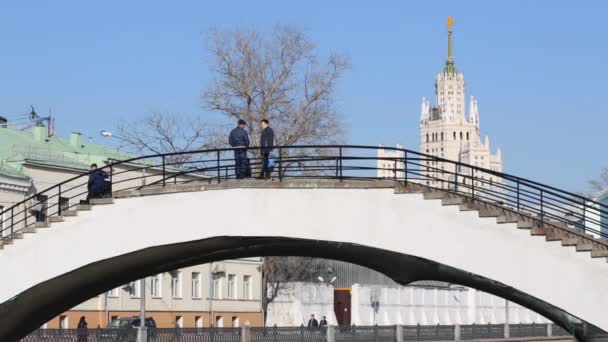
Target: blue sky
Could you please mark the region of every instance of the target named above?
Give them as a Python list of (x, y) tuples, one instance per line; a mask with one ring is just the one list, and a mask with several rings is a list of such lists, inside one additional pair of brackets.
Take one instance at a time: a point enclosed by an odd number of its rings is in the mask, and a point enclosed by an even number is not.
[(276, 24), (292, 24), (304, 30), (317, 44), (321, 56), (333, 51), (349, 54), (353, 66), (340, 82), (337, 95), (340, 110), (350, 124), (349, 142), (361, 144), (405, 144), (407, 148), (417, 149), (420, 100), (422, 96), (432, 97), (434, 77), (442, 68), (446, 53), (445, 19), (449, 14), (455, 17), (454, 39), (456, 67), (465, 73), (468, 95), (475, 95), (479, 101), (482, 131), (490, 133), (492, 146), (502, 148), (506, 172), (576, 191), (587, 190), (587, 180), (597, 175), (602, 167), (608, 166), (607, 142), (608, 114), (605, 88), (608, 26), (604, 24), (608, 3), (600, 1), (474, 1), (182, 1), (105, 1), (96, 3), (81, 1), (23, 1), (3, 2), (0, 6), (0, 113), (8, 117), (27, 112), (31, 103), (43, 114), (52, 106), (61, 135), (76, 130), (97, 138), (99, 130), (112, 127), (121, 118), (136, 119), (155, 109), (217, 118), (217, 114), (207, 113), (201, 109), (199, 96), (210, 81), (205, 43), (206, 33), (211, 26), (230, 28), (248, 26), (269, 30)]

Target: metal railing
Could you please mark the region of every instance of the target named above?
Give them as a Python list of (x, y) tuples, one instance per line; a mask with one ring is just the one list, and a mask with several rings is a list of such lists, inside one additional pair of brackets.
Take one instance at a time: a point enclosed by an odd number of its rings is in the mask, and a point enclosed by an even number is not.
[[(608, 238), (608, 206), (576, 194), (534, 181), (508, 174), (400, 148), (351, 145), (312, 145), (308, 146), (274, 146), (275, 166), (273, 172), (274, 179), (280, 182), (289, 179), (371, 180), (387, 179), (408, 184), (416, 184), (460, 195), (478, 203), (488, 203), (516, 213), (526, 214), (533, 220), (563, 229), (590, 239), (592, 234), (596, 237)], [(144, 156), (110, 163), (102, 168), (108, 175), (108, 193), (153, 187), (165, 187), (171, 184), (185, 184), (197, 181), (221, 183), (235, 178), (236, 162), (233, 149), (210, 149)], [(88, 178), (94, 171), (84, 173), (41, 191), (10, 207), (4, 209), (0, 215), (4, 220), (0, 226), (0, 241), (6, 242), (18, 237), (27, 228), (74, 209), (87, 195)], [(250, 166), (254, 176), (260, 172), (263, 163), (259, 148), (249, 148)], [(380, 150), (384, 153), (389, 152), (390, 156), (377, 157)], [(608, 246), (605, 241), (595, 241)]]
[[(230, 328), (162, 328), (147, 329), (147, 342), (302, 342), (394, 342), (417, 341), (442, 341), (496, 339), (504, 338), (505, 325), (490, 324), (488, 325), (405, 325), (381, 326), (339, 326), (307, 328), (303, 326), (299, 327), (252, 327)], [(117, 341), (128, 342), (136, 340), (136, 329), (128, 327), (120, 329), (40, 329), (33, 332), (20, 341), (25, 342), (62, 342), (66, 341), (85, 342), (102, 342)], [(558, 336), (569, 336), (565, 331), (560, 330), (558, 326), (551, 324), (509, 324), (510, 337), (518, 338)]]

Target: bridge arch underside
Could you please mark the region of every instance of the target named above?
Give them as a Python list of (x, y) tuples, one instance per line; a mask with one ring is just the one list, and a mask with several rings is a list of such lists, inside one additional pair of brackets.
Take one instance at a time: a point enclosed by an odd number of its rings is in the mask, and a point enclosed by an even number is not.
[[(509, 300), (535, 311), (566, 329), (572, 329), (572, 322), (580, 320), (563, 310), (505, 284), (427, 259), (357, 244), (281, 237), (221, 236), (192, 241), (151, 247), (95, 262), (36, 285), (0, 305), (0, 341), (17, 340), (57, 315), (92, 297), (133, 280), (179, 268), (228, 259), (259, 256), (302, 256), (332, 259), (358, 264), (383, 273), (402, 285), (421, 280), (437, 280), (475, 288)], [(580, 340), (586, 340), (582, 328), (574, 332)]]

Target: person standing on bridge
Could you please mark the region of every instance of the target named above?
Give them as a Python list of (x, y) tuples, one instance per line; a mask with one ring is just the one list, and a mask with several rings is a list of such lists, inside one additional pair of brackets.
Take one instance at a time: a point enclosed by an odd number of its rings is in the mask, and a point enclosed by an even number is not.
[(247, 124), (244, 120), (240, 119), (238, 122), (237, 127), (233, 129), (230, 133), (229, 138), (229, 143), (231, 147), (235, 148), (234, 152), (235, 160), (235, 171), (236, 179), (242, 179), (247, 177), (247, 149), (250, 143), (247, 131), (246, 132), (245, 128)]
[(260, 174), (256, 179), (270, 179), (271, 170), (269, 167), (269, 157), (274, 147), (274, 131), (269, 126), (269, 122), (266, 118), (260, 121), (260, 126), (262, 129), (260, 140), (260, 152), (262, 159), (262, 169)]
[[(106, 185), (105, 174), (102, 170), (97, 170), (89, 174), (88, 184), (87, 186), (88, 190), (87, 201), (93, 198), (97, 198), (101, 197), (105, 192)], [(90, 170), (95, 170), (99, 167), (95, 163), (90, 165)]]

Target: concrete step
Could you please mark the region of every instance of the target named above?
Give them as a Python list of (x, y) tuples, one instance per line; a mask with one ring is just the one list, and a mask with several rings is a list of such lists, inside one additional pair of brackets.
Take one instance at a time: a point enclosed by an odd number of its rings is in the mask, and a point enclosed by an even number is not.
[(541, 236), (546, 235), (547, 229), (543, 227), (537, 226), (533, 226), (530, 230), (530, 234), (533, 236)]
[(36, 227), (34, 226), (28, 226), (30, 227), (26, 227), (20, 230), (21, 232), (26, 234), (31, 233), (36, 233), (37, 231)]
[(62, 211), (62, 216), (65, 217), (73, 216), (77, 216), (77, 211), (75, 210), (66, 210)]
[(48, 219), (50, 223), (57, 222), (63, 222), (64, 220), (65, 219), (61, 216), (51, 216), (49, 217), (48, 218)]
[(477, 209), (471, 206), (467, 203), (466, 203), (459, 205), (459, 210), (462, 211), (476, 211)]
[(535, 226), (534, 222), (525, 220), (527, 221), (518, 221), (517, 224), (517, 228), (520, 229), (531, 229)]
[(498, 217), (503, 215), (503, 213), (498, 209), (494, 208), (490, 208), (484, 207), (486, 208), (481, 208), (478, 210), (479, 214), (479, 217)]
[(90, 204), (78, 204), (76, 208), (76, 210), (81, 211), (88, 211), (92, 210), (92, 205)]
[(576, 238), (568, 237), (562, 239), (562, 246), (576, 246), (580, 240), (581, 239)]
[(608, 249), (603, 249), (601, 250), (592, 250), (591, 253), (591, 257), (594, 258), (608, 257)]
[(95, 205), (102, 205), (113, 204), (114, 202), (114, 198), (108, 197), (106, 198), (98, 198), (90, 199), (89, 202), (90, 204)]
[(550, 242), (553, 241), (562, 241), (564, 238), (564, 234), (561, 233), (561, 232), (554, 230), (546, 230), (546, 234), (545, 235), (546, 241)]
[(463, 203), (463, 199), (460, 197), (446, 197), (442, 199), (442, 205), (446, 206), (453, 205), (459, 205)]
[(590, 242), (586, 241), (582, 241), (578, 240), (580, 241), (576, 244), (576, 251), (579, 252), (588, 252), (593, 251), (594, 247), (594, 244)]
[(501, 215), (496, 218), (497, 223), (501, 224), (510, 223), (518, 223), (520, 220), (520, 218), (513, 215)]
[(35, 228), (50, 228), (51, 224), (48, 222), (35, 222), (34, 225)]
[(433, 199), (442, 199), (446, 197), (447, 195), (447, 193), (438, 191), (435, 191), (431, 192), (425, 192), (423, 195), (424, 199), (428, 199), (426, 200)]

